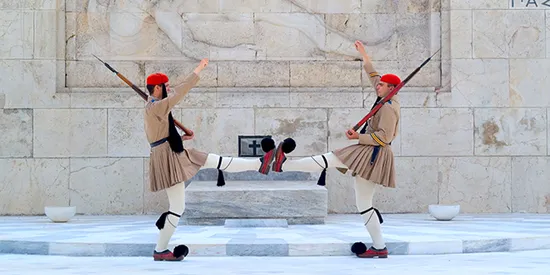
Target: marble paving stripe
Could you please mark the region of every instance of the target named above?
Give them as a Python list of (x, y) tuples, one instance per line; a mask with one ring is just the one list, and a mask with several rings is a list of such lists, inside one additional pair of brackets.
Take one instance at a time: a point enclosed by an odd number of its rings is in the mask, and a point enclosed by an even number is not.
[(510, 251), (511, 243), (511, 239), (504, 239), (482, 240), (463, 240), (463, 253), (469, 253), (490, 252), (503, 252)]
[(5, 254), (26, 254), (45, 255), (49, 255), (49, 247), (50, 243), (46, 242), (38, 242), (20, 241), (0, 240), (0, 253)]
[[(307, 242), (300, 241), (296, 242), (288, 242), (280, 238), (264, 238), (264, 239), (236, 237), (226, 242), (202, 244), (201, 243), (189, 244), (190, 255), (197, 256), (342, 256), (351, 255), (350, 248), (353, 241), (342, 241), (336, 240), (332, 242), (319, 243), (312, 239)], [(550, 237), (546, 238), (510, 238), (486, 240), (453, 240), (409, 242), (399, 241), (385, 242), (391, 255), (412, 255), (435, 254), (501, 252), (515, 250), (532, 250), (548, 248), (550, 244)], [(0, 245), (0, 253), (9, 254), (63, 255), (68, 256), (110, 256), (149, 257), (154, 248), (154, 243), (97, 243), (91, 244), (77, 243), (15, 241), (1, 240)], [(372, 244), (365, 239), (364, 243), (368, 246)], [(174, 241), (170, 247), (175, 247)]]

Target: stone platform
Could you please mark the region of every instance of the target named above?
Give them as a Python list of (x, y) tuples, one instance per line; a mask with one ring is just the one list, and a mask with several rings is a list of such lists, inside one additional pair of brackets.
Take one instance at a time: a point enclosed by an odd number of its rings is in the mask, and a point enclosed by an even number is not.
[(227, 219), (285, 219), (288, 224), (322, 224), (327, 215), (328, 199), (327, 188), (317, 185), (315, 181), (226, 181), (226, 185), (222, 187), (217, 186), (215, 181), (193, 181), (186, 189), (186, 205), (185, 214), (182, 218), (182, 223), (188, 225), (224, 225)]
[[(436, 221), (427, 214), (384, 214), (383, 233), (391, 255), (470, 253), (546, 249), (550, 249), (550, 215), (520, 214), (460, 215), (451, 222)], [(50, 222), (45, 216), (23, 217), (0, 217), (0, 253), (84, 256), (151, 256), (159, 233), (154, 224), (158, 216), (154, 216), (77, 216), (67, 223), (58, 224)], [(269, 228), (241, 228), (218, 226), (188, 226), (180, 225), (170, 243), (170, 248), (178, 244), (187, 244), (190, 249), (190, 256), (351, 256), (350, 247), (353, 242), (362, 241), (369, 244), (370, 239), (359, 215), (328, 215), (325, 225), (290, 225), (286, 228), (277, 227)]]

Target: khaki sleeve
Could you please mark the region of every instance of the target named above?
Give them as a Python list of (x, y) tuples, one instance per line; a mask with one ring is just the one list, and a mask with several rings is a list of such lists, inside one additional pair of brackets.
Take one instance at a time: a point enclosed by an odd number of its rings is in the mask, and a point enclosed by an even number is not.
[(379, 109), (380, 115), (379, 126), (377, 130), (369, 134), (359, 134), (359, 144), (376, 146), (380, 146), (384, 147), (391, 142), (394, 136), (398, 119), (397, 113), (386, 103), (383, 107)]
[(371, 83), (373, 88), (375, 88), (378, 83), (379, 83), (381, 76), (374, 68), (372, 63), (369, 59), (365, 59), (364, 62), (363, 67)]
[(177, 105), (198, 82), (200, 78), (198, 75), (193, 72), (185, 78), (182, 84), (178, 85), (179, 86), (174, 87), (174, 93), (171, 95), (159, 101), (155, 102), (152, 109), (155, 114), (162, 117), (167, 116), (174, 106)]

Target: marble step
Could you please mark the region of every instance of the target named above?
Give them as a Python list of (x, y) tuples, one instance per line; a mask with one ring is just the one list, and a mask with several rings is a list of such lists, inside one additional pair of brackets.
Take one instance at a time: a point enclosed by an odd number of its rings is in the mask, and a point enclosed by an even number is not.
[(316, 181), (226, 181), (226, 185), (221, 187), (217, 186), (215, 181), (192, 181), (186, 189), (186, 205), (185, 212), (182, 218), (183, 223), (189, 225), (224, 225), (227, 219), (286, 219), (289, 224), (322, 224), (327, 216), (328, 200), (328, 193), (325, 187), (316, 185)]

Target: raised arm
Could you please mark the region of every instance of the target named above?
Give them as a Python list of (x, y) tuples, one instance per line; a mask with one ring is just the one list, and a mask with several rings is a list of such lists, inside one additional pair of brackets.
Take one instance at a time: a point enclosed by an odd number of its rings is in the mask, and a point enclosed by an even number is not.
[(171, 95), (161, 100), (156, 102), (154, 109), (156, 114), (163, 117), (167, 115), (171, 111), (173, 107), (179, 103), (198, 82), (200, 79), (199, 75), (202, 70), (208, 65), (208, 59), (204, 58), (206, 59), (201, 60), (200, 64), (196, 67), (192, 73), (187, 76), (183, 82), (179, 85), (174, 87), (174, 93)]
[(368, 55), (365, 50), (364, 46), (361, 41), (355, 41), (355, 46), (358, 51), (361, 55), (363, 60), (363, 67), (370, 81), (373, 88), (377, 85), (381, 77), (379, 73), (375, 70), (369, 56)]

